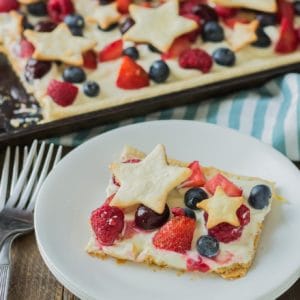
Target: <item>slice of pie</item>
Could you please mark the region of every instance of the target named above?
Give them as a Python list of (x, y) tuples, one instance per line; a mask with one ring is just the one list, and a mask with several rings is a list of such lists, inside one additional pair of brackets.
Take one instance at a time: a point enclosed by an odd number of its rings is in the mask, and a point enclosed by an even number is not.
[(250, 268), (256, 252), (265, 217), (270, 212), (272, 200), (276, 197), (273, 183), (262, 179), (231, 174), (212, 167), (202, 167), (197, 160), (189, 163), (167, 158), (164, 145), (157, 145), (153, 151), (147, 155), (129, 146), (125, 146), (119, 162), (114, 162), (110, 166), (112, 177), (107, 188), (107, 198), (103, 204), (92, 212), (90, 220), (92, 235), (86, 249), (91, 256), (101, 257), (110, 256), (120, 259), (172, 268), (187, 271), (214, 272), (225, 278), (236, 278), (244, 276)]

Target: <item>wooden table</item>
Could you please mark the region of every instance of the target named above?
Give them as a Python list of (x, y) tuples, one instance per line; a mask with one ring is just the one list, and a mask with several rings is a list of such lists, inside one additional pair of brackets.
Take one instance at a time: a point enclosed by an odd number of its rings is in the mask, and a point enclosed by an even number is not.
[[(74, 300), (79, 298), (76, 297), (60, 284), (50, 272), (44, 263), (38, 251), (34, 234), (30, 234), (19, 238), (14, 242), (12, 249), (12, 266), (10, 287), (8, 299), (11, 300), (50, 300), (55, 299)], [(300, 278), (287, 292), (277, 299), (284, 300), (296, 300), (300, 299)], [(0, 166), (2, 166), (3, 157), (3, 153), (0, 152)], [(70, 151), (67, 148), (65, 152)]]

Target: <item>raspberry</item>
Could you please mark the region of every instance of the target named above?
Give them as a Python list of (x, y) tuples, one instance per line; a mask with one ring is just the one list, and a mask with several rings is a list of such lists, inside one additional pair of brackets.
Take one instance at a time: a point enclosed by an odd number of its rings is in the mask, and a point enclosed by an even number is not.
[(49, 0), (48, 4), (47, 5), (47, 10), (50, 17), (54, 22), (59, 22), (63, 21), (65, 16), (73, 13), (74, 11), (74, 7), (72, 2), (70, 1), (72, 0)]
[(19, 8), (19, 4), (17, 0), (0, 0), (0, 13), (4, 12), (8, 12), (12, 10), (17, 10)]
[(35, 49), (33, 45), (28, 41), (24, 39), (22, 39), (20, 43), (20, 57), (25, 58), (31, 57)]
[[(250, 221), (250, 211), (248, 207), (244, 205), (240, 205), (242, 206), (237, 210), (237, 215), (240, 222), (240, 226), (236, 227), (230, 224), (226, 223), (221, 223), (210, 229), (208, 231), (209, 234), (214, 237), (221, 242), (226, 243), (228, 243), (237, 240), (242, 234), (243, 229)], [(207, 221), (208, 215), (209, 214), (205, 213), (204, 214), (205, 221)]]
[(207, 272), (211, 269), (210, 268), (207, 264), (203, 262), (203, 260), (199, 255), (198, 260), (195, 260), (191, 258), (188, 258), (186, 263), (188, 271), (194, 271)]
[(102, 245), (108, 246), (112, 245), (119, 236), (123, 229), (124, 225), (124, 215), (121, 209), (111, 206), (105, 205), (93, 211), (90, 219), (92, 228), (95, 234), (97, 241)]
[(49, 84), (47, 90), (47, 94), (52, 98), (54, 102), (61, 106), (65, 107), (71, 105), (74, 101), (76, 97), (78, 92), (78, 88), (72, 84), (68, 82), (61, 82), (53, 79)]
[(203, 72), (204, 73), (208, 73), (212, 67), (213, 61), (210, 55), (205, 51), (201, 49), (197, 48), (193, 49), (188, 49), (181, 53), (179, 57), (179, 64), (182, 68), (191, 69), (197, 69)]

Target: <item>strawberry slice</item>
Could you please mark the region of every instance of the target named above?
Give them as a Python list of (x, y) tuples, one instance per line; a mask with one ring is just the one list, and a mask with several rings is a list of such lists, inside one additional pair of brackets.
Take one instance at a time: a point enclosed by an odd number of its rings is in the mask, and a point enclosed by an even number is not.
[(154, 246), (157, 248), (176, 252), (180, 253), (184, 253), (191, 249), (191, 245), (196, 224), (195, 219), (189, 218), (185, 216), (177, 216), (173, 218), (160, 228), (160, 229), (154, 236), (152, 241)]
[(123, 43), (122, 39), (119, 39), (109, 44), (100, 51), (99, 56), (99, 61), (102, 62), (116, 59), (122, 56), (123, 47)]
[(96, 53), (92, 50), (89, 50), (83, 53), (83, 66), (88, 69), (97, 69), (97, 57)]
[(130, 5), (132, 1), (130, 0), (117, 0), (117, 8), (119, 12), (123, 14), (127, 14), (129, 11), (129, 5)]
[(219, 186), (223, 187), (222, 188), (228, 196), (235, 197), (241, 196), (242, 194), (242, 190), (224, 176), (222, 174), (218, 173), (218, 174), (209, 180), (208, 180), (204, 186), (206, 190), (212, 194), (214, 194), (217, 187)]
[(124, 56), (119, 72), (118, 77), (116, 82), (117, 86), (123, 89), (136, 89), (148, 86), (149, 84), (149, 77), (147, 73), (144, 69), (128, 56)]
[(198, 161), (193, 161), (193, 162), (189, 164), (188, 169), (189, 167), (192, 171), (192, 175), (183, 183), (182, 187), (200, 187), (204, 185), (206, 181), (204, 174), (202, 172), (201, 167)]
[(28, 41), (24, 39), (23, 38), (20, 42), (20, 57), (25, 58), (31, 57), (35, 49), (33, 45), (33, 44)]
[(167, 52), (163, 53), (161, 57), (165, 60), (178, 57), (181, 53), (190, 48), (191, 43), (190, 41), (190, 37), (186, 35), (183, 35), (175, 39), (173, 43)]
[(227, 27), (231, 28), (232, 29), (233, 29), (236, 23), (241, 23), (246, 24), (250, 23), (250, 20), (244, 17), (233, 17), (231, 18), (224, 18), (223, 21)]
[(281, 22), (280, 29), (280, 35), (279, 39), (276, 44), (275, 48), (275, 52), (283, 54), (294, 52), (298, 47), (298, 34), (292, 23), (285, 17), (283, 17)]
[(278, 19), (280, 23), (284, 17), (285, 18), (292, 24), (294, 23), (295, 16), (294, 7), (293, 3), (285, 0), (277, 0), (278, 6)]

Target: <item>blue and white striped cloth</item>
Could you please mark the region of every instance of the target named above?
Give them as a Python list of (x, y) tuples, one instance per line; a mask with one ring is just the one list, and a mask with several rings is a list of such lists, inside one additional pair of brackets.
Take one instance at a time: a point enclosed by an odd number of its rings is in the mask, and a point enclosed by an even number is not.
[(168, 109), (140, 117), (128, 119), (123, 121), (82, 131), (59, 138), (52, 139), (54, 142), (70, 146), (77, 146), (87, 139), (111, 129), (134, 123), (155, 120), (175, 119), (196, 120), (212, 123), (235, 129), (248, 135), (251, 135), (274, 147), (294, 161), (300, 161), (300, 74), (292, 73), (273, 80), (263, 86), (258, 88), (229, 95), (224, 98), (218, 98), (210, 99), (204, 102), (197, 103), (172, 109)]

